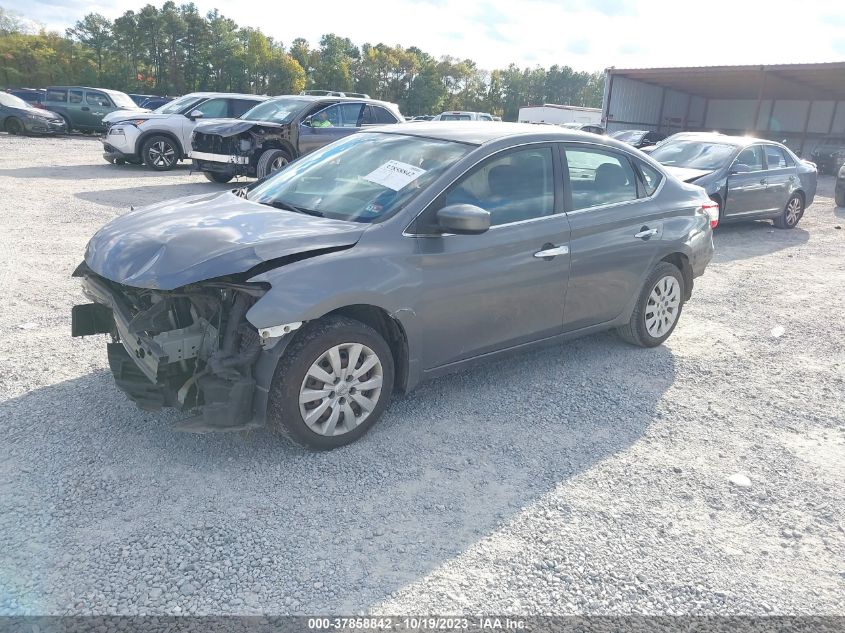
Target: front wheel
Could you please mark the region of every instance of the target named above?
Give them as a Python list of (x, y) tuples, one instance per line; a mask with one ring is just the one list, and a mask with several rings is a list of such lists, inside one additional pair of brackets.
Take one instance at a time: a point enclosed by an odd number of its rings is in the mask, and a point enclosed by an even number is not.
[(24, 128), (22, 122), (18, 119), (14, 117), (11, 117), (6, 120), (5, 129), (9, 134), (14, 135), (22, 135), (24, 132)]
[(845, 187), (841, 188), (837, 188), (835, 191), (835, 202), (837, 206), (841, 207), (845, 207)]
[(644, 347), (654, 347), (663, 343), (671, 334), (676, 326), (681, 314), (685, 289), (683, 276), (678, 268), (667, 262), (660, 262), (653, 270), (643, 286), (628, 324), (617, 329), (620, 335), (627, 342)]
[(271, 384), (269, 408), (271, 422), (277, 430), (297, 444), (317, 450), (333, 449), (353, 442), (365, 434), (381, 416), (391, 397), (394, 379), (394, 363), (390, 348), (381, 335), (370, 327), (358, 321), (344, 317), (332, 316), (305, 325), (298, 333), (280, 361)]
[(268, 175), (285, 167), (291, 160), (289, 154), (283, 150), (279, 149), (268, 149), (260, 155), (256, 168), (256, 175), (259, 179)]
[(795, 227), (801, 218), (804, 212), (803, 201), (800, 195), (794, 194), (789, 200), (783, 212), (779, 216), (774, 219), (774, 226), (781, 229), (791, 229)]
[(215, 172), (211, 172), (205, 171), (203, 173), (207, 180), (216, 183), (222, 184), (227, 183), (232, 180), (234, 176), (232, 175)]
[(179, 151), (174, 142), (169, 138), (165, 136), (153, 136), (145, 142), (142, 150), (142, 154), (144, 161), (148, 166), (157, 171), (167, 171), (173, 169), (179, 158)]

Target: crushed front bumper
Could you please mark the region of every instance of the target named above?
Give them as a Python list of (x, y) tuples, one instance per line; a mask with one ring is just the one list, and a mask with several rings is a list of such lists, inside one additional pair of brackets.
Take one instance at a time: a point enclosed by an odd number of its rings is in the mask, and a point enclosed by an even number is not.
[[(197, 432), (244, 430), (264, 424), (270, 385), (275, 365), (287, 344), (275, 346), (272, 351), (262, 350), (259, 334), (243, 317), (258, 291), (250, 288), (251, 296), (233, 284), (223, 288), (184, 288), (170, 293), (123, 288), (93, 274), (81, 273), (83, 293), (95, 303), (74, 306), (72, 314), (72, 336), (110, 334), (113, 341), (107, 345), (109, 365), (118, 387), (143, 410), (156, 410), (167, 407), (193, 411), (197, 414), (178, 424), (180, 430)], [(139, 293), (156, 299), (140, 310), (137, 305)], [(177, 306), (179, 300), (183, 323), (178, 327), (167, 325), (179, 320)], [(191, 318), (183, 316), (189, 303)]]

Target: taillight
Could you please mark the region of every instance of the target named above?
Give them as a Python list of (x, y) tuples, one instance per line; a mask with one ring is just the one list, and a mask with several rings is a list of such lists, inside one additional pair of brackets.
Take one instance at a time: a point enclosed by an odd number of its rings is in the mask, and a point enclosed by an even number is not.
[(719, 221), (719, 205), (717, 201), (709, 200), (701, 205), (701, 211), (708, 216), (711, 228), (717, 228)]

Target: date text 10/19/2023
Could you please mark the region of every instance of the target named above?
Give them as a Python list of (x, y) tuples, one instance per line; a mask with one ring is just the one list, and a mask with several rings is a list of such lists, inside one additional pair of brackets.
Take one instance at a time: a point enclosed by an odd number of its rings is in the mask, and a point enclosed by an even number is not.
[(363, 616), (361, 617), (326, 617), (308, 618), (307, 625), (309, 630), (324, 630), (397, 631), (454, 631), (507, 630), (517, 631), (526, 630), (526, 624), (523, 620), (506, 617), (395, 617)]

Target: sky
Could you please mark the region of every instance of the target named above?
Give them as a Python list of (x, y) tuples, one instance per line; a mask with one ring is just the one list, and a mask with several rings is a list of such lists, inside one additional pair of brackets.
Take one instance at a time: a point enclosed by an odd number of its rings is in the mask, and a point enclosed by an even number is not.
[[(321, 34), (333, 32), (360, 45), (366, 42), (418, 47), (437, 57), (444, 55), (473, 59), (483, 69), (504, 68), (510, 63), (525, 66), (569, 65), (577, 70), (601, 70), (612, 66), (623, 68), (845, 61), (845, 3), (841, 0), (768, 0), (713, 0), (693, 3), (676, 0), (401, 0), (382, 1), (318, 0), (262, 2), (237, 0), (193, 0), (202, 13), (215, 7), (240, 25), (256, 27), (288, 46), (295, 37), (303, 37), (316, 46)], [(113, 19), (128, 9), (140, 9), (145, 0), (28, 0), (27, 4), (0, 0), (0, 5), (59, 32), (89, 12), (98, 12)], [(152, 2), (160, 7), (163, 0)]]

